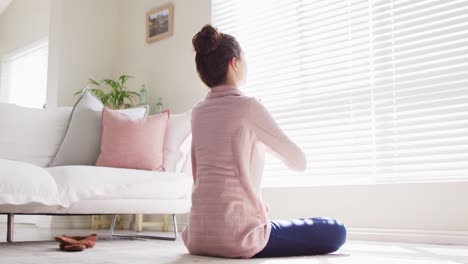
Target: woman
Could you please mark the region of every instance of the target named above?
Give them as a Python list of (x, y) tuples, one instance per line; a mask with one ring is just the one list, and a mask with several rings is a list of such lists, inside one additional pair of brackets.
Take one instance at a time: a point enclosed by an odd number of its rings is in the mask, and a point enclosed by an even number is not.
[(307, 218), (273, 221), (268, 220), (268, 207), (263, 203), (260, 189), (263, 166), (263, 145), (282, 160), (290, 169), (302, 171), (307, 167), (304, 152), (286, 136), (263, 105), (255, 99), (244, 95), (238, 88), (245, 82), (247, 69), (246, 62), (239, 44), (234, 37), (219, 32), (209, 24), (194, 36), (192, 42), (196, 52), (196, 68), (201, 79), (210, 89), (205, 99), (194, 107), (192, 114), (192, 142), (191, 151), (194, 186), (192, 197), (192, 206), (188, 225), (182, 235), (185, 244), (191, 254), (236, 258), (267, 257), (325, 254), (336, 251), (346, 240), (346, 228), (338, 221), (326, 218)]

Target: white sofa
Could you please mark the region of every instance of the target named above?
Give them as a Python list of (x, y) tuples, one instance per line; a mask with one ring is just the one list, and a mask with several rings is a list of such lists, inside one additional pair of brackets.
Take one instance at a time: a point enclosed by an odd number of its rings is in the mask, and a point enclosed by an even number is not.
[(0, 103), (0, 120), (1, 126), (0, 137), (0, 213), (8, 216), (7, 241), (13, 241), (14, 214), (69, 215), (140, 214), (172, 214), (175, 234), (170, 240), (177, 239), (176, 214), (188, 213), (191, 205), (190, 201), (192, 182), (189, 156), (185, 154), (179, 161), (178, 171), (149, 171), (79, 165), (48, 167), (63, 139), (69, 125), (73, 107), (63, 107), (52, 109), (34, 109)]

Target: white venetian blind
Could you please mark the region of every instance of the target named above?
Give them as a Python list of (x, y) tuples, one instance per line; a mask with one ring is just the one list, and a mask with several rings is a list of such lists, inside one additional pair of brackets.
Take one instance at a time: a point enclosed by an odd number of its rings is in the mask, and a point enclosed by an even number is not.
[(249, 71), (245, 92), (262, 100), (284, 130), (307, 154), (308, 168), (305, 173), (290, 172), (280, 161), (268, 156), (265, 166), (265, 176), (271, 180), (296, 175), (303, 183), (322, 184), (337, 184), (361, 182), (392, 182), (445, 181), (468, 179), (468, 1), (400, 0), (369, 1), (363, 0), (284, 0), (280, 1), (212, 0), (213, 24), (221, 31), (236, 36), (245, 52)]
[(0, 81), (0, 102), (12, 103), (28, 107), (43, 108), (46, 101), (47, 82), (48, 62), (48, 41), (42, 40), (27, 47), (17, 50), (10, 54), (2, 58)]

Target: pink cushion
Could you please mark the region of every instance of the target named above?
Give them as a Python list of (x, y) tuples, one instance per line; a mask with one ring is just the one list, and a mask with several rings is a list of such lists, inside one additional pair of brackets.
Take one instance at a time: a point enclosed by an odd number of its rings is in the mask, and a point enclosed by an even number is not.
[(104, 108), (102, 115), (101, 144), (100, 153), (96, 166), (124, 168), (147, 170), (163, 170), (164, 144), (165, 135), (170, 112), (167, 110), (157, 114), (134, 120), (114, 110)]

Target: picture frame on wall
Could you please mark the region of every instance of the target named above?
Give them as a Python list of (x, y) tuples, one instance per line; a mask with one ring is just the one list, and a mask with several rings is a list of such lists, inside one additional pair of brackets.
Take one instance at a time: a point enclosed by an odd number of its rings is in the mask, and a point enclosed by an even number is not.
[(147, 43), (151, 43), (159, 40), (167, 38), (173, 35), (173, 23), (174, 9), (173, 4), (166, 4), (159, 7), (149, 10), (146, 14), (146, 39)]

